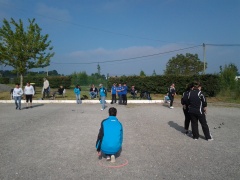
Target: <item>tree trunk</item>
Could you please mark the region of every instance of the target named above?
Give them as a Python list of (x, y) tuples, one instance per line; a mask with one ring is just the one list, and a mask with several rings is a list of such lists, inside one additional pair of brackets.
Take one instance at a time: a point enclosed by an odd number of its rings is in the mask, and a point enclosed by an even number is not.
[(23, 86), (23, 76), (24, 75), (20, 74), (20, 85), (21, 89)]

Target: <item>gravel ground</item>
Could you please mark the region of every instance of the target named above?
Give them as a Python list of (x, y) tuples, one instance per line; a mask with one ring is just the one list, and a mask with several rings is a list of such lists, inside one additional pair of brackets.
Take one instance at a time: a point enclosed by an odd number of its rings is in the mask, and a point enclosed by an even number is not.
[(0, 180), (16, 179), (20, 180), (37, 179), (65, 180), (94, 179), (102, 179), (106, 180), (119, 179), (135, 180), (142, 179), (154, 179), (158, 180), (163, 179), (225, 179), (240, 179), (240, 137), (239, 133), (240, 125), (240, 112), (238, 107), (226, 107), (210, 105), (208, 109), (207, 119), (214, 141), (209, 142), (204, 139), (201, 127), (199, 127), (201, 136), (199, 140), (195, 141), (190, 137), (183, 134), (184, 116), (179, 103), (175, 103), (175, 109), (170, 109), (164, 104), (130, 104), (126, 106), (114, 105), (118, 110), (118, 118), (122, 122), (124, 129), (124, 140), (122, 152), (114, 164), (106, 161), (105, 159), (99, 160), (96, 155), (95, 144), (101, 121), (108, 116), (107, 110), (101, 111), (100, 104), (84, 104), (80, 105), (72, 104), (37, 104), (31, 109), (15, 110), (14, 104), (0, 104)]

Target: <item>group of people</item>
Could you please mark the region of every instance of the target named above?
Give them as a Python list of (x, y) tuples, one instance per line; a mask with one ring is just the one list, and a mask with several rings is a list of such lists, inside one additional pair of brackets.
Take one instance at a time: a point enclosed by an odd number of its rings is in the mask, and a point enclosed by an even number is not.
[(207, 107), (207, 102), (205, 97), (201, 90), (202, 86), (201, 86), (200, 82), (194, 81), (196, 82), (191, 83), (187, 86), (186, 90), (183, 94), (182, 98), (181, 99), (181, 103), (183, 106), (183, 112), (185, 116), (185, 120), (184, 124), (185, 132), (183, 133), (189, 134), (189, 126), (191, 121), (192, 132), (192, 135), (194, 140), (198, 140), (199, 138), (198, 121), (200, 122), (206, 140), (211, 141), (213, 140), (212, 136), (209, 129), (206, 119)]
[(115, 82), (111, 88), (111, 93), (112, 97), (111, 104), (116, 103), (117, 101), (117, 95), (118, 97), (118, 104), (123, 105), (127, 105), (127, 97), (128, 87), (126, 83), (123, 83), (123, 87), (121, 83), (117, 84), (119, 85), (117, 87)]
[[(21, 109), (21, 103), (22, 95), (24, 94), (26, 99), (27, 107), (26, 106), (27, 110), (29, 107), (32, 108), (32, 99), (35, 93), (34, 87), (28, 82), (27, 82), (25, 87), (23, 91), (22, 88), (21, 88), (19, 83), (16, 83), (15, 87), (12, 92), (12, 95), (15, 101), (16, 109), (22, 110)], [(30, 103), (30, 107), (29, 105)]]

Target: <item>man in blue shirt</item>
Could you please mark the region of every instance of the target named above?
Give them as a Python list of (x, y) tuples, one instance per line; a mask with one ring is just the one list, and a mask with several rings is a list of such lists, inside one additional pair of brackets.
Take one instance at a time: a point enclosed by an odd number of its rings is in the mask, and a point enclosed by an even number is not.
[(114, 83), (111, 89), (112, 99), (111, 103), (112, 105), (114, 101), (116, 104), (116, 89), (117, 91), (116, 83)]
[(99, 158), (100, 156), (101, 158), (102, 154), (105, 154), (107, 158), (107, 161), (111, 161), (113, 164), (115, 161), (115, 157), (117, 153), (121, 151), (123, 139), (123, 128), (121, 123), (116, 117), (117, 113), (117, 109), (113, 107), (109, 108), (109, 117), (101, 122), (101, 125), (96, 143), (96, 147), (98, 154)]
[(123, 88), (120, 82), (119, 85), (117, 88), (118, 100), (118, 104), (122, 104), (122, 94)]

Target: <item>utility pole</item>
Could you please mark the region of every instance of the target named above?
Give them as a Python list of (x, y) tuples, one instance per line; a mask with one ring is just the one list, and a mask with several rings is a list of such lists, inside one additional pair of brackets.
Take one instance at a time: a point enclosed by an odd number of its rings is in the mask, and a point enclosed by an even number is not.
[(203, 57), (204, 65), (203, 74), (205, 74), (206, 64), (206, 54), (205, 43), (203, 43)]

